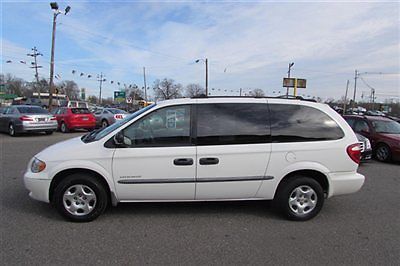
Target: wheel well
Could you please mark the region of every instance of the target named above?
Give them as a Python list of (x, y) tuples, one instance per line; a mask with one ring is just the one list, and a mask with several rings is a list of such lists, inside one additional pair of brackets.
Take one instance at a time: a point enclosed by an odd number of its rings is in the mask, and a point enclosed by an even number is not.
[(67, 169), (62, 171), (58, 173), (54, 176), (50, 185), (49, 192), (49, 201), (52, 202), (53, 194), (55, 189), (62, 179), (70, 175), (79, 173), (80, 174), (85, 174), (90, 175), (94, 177), (100, 181), (106, 190), (111, 204), (112, 203), (115, 202), (114, 201), (112, 197), (110, 189), (108, 184), (104, 177), (98, 173), (92, 170), (81, 168), (75, 168), (73, 169)]
[(318, 182), (321, 186), (325, 194), (327, 195), (329, 191), (329, 183), (327, 178), (326, 175), (318, 171), (314, 170), (297, 170), (286, 175), (280, 182), (278, 186), (277, 191), (279, 190), (281, 185), (288, 181), (288, 180), (296, 177), (297, 176), (302, 176), (311, 178)]

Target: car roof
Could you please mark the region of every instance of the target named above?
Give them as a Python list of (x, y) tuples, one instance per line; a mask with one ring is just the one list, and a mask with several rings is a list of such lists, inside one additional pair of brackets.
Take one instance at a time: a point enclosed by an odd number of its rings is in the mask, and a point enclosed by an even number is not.
[(385, 117), (381, 116), (377, 116), (361, 115), (345, 115), (342, 117), (347, 118), (357, 118), (370, 120), (373, 121), (371, 120), (379, 121), (377, 120), (382, 121), (393, 121), (392, 119)]
[(188, 104), (215, 103), (265, 103), (267, 102), (273, 104), (290, 104), (299, 105), (316, 106), (320, 107), (321, 106), (327, 106), (327, 104), (298, 99), (293, 99), (260, 97), (231, 97), (213, 97), (191, 98), (186, 98), (172, 99), (156, 102), (157, 106), (163, 106), (184, 104)]

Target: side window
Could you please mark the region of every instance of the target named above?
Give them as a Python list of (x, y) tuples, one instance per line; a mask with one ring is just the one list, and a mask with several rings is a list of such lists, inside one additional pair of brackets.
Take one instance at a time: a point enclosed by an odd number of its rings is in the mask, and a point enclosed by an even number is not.
[(179, 106), (172, 106), (159, 109), (151, 113), (123, 130), (123, 132), (125, 139), (125, 144), (131, 147), (157, 147), (182, 146), (191, 145), (190, 136), (190, 105), (181, 105)]
[(197, 145), (215, 145), (238, 144), (261, 143), (270, 142), (269, 117), (267, 104), (229, 103), (223, 103), (219, 104), (201, 104), (197, 105)]
[(317, 141), (332, 140), (339, 139), (344, 137), (344, 133), (334, 120), (331, 119), (328, 115), (317, 109), (307, 106), (283, 104), (270, 104), (271, 127), (272, 139), (273, 142), (296, 142)]
[(345, 118), (346, 121), (353, 130), (354, 128), (355, 120), (351, 118)]
[(359, 120), (355, 122), (354, 131), (356, 132), (360, 132), (364, 131), (365, 132), (369, 132), (369, 128), (367, 122), (366, 122), (363, 120)]
[(98, 109), (96, 110), (95, 110), (94, 114), (96, 115), (100, 115), (103, 111), (103, 109)]

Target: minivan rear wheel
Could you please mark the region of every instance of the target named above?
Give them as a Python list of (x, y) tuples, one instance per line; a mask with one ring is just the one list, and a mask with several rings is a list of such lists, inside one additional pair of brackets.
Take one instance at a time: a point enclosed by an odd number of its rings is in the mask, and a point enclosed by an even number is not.
[(74, 222), (88, 222), (95, 219), (105, 211), (108, 203), (108, 198), (106, 190), (102, 184), (95, 178), (89, 175), (73, 174), (63, 179), (56, 187), (53, 194), (52, 202), (55, 206), (60, 214), (67, 219)]
[(278, 188), (277, 194), (274, 200), (279, 211), (291, 220), (300, 221), (305, 221), (311, 219), (317, 215), (323, 206), (324, 200), (324, 193), (320, 184), (314, 179), (302, 176), (295, 176), (281, 183)]

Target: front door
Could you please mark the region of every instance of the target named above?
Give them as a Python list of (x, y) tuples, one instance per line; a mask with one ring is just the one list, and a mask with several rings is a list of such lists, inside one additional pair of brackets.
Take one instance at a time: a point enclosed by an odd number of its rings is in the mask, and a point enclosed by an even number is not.
[(124, 140), (125, 147), (116, 148), (113, 159), (113, 175), (118, 197), (121, 201), (150, 200), (193, 200), (195, 192), (196, 147), (191, 143), (191, 107), (188, 105), (180, 105), (161, 108), (154, 111), (130, 125), (123, 130)]
[(268, 107), (265, 99), (260, 99), (260, 103), (225, 103), (197, 104), (197, 156), (196, 199), (200, 200), (215, 199), (232, 199), (255, 198), (258, 190), (264, 180), (269, 179), (265, 175), (269, 160), (271, 150), (269, 122), (268, 117)]

